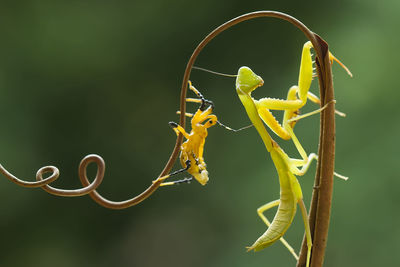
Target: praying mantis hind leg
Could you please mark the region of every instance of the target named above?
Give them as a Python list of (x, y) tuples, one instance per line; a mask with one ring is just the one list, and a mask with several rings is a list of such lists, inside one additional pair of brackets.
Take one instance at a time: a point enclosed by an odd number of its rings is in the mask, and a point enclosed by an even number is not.
[[(318, 156), (314, 153), (309, 153), (311, 154), (307, 157), (307, 161), (295, 159), (289, 159), (290, 162), (289, 167), (292, 173), (299, 176), (303, 176), (308, 170), (313, 160), (318, 160)], [(297, 168), (298, 166), (303, 168), (299, 169)]]
[(307, 244), (307, 254), (306, 267), (309, 267), (311, 255), (312, 241), (310, 227), (308, 219), (307, 209), (306, 208), (303, 199), (299, 199), (298, 202), (301, 212), (305, 228)]
[[(270, 227), (271, 224), (264, 214), (264, 212), (270, 209), (279, 205), (280, 204), (280, 200), (278, 199), (279, 200), (272, 201), (266, 204), (265, 204), (257, 209), (257, 213), (259, 216), (268, 227)], [(285, 246), (294, 257), (297, 261), (299, 259), (292, 246), (282, 237), (280, 239), (281, 243)]]

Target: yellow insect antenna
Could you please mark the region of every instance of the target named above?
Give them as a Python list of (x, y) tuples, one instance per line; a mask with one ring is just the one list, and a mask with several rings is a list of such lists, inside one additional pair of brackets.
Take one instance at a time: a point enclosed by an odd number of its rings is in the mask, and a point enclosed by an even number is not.
[(193, 66), (193, 69), (195, 69), (207, 72), (218, 75), (228, 77), (237, 77), (237, 75), (227, 74), (222, 73), (214, 71), (199, 67), (195, 66)]
[(330, 53), (329, 54), (329, 58), (330, 56), (331, 65), (333, 62), (333, 60), (337, 62), (348, 74), (351, 77), (353, 77), (353, 75), (349, 69), (339, 60)]
[(253, 124), (239, 128), (240, 129), (233, 129), (225, 125), (219, 121), (217, 120), (218, 125), (221, 126), (226, 129), (234, 132), (238, 132), (245, 129), (249, 128), (253, 126)]

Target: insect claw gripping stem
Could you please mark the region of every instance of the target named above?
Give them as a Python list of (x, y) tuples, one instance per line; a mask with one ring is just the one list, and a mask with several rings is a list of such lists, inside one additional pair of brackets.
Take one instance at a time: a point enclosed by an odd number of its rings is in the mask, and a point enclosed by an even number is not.
[(201, 99), (202, 103), (199, 109), (199, 110), (204, 111), (209, 107), (211, 107), (212, 111), (214, 109), (214, 105), (212, 101), (205, 99), (201, 94)]
[(173, 128), (177, 128), (178, 126), (179, 125), (175, 122), (171, 121), (170, 123), (169, 121), (169, 125)]

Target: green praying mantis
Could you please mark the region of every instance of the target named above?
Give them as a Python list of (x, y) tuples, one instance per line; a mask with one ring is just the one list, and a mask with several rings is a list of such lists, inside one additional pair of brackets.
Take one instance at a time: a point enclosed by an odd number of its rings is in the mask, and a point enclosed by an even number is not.
[[(311, 241), (311, 235), (307, 217), (307, 211), (304, 204), (300, 185), (294, 174), (293, 170), (298, 168), (288, 156), (271, 137), (268, 133), (261, 119), (255, 102), (251, 96), (251, 92), (258, 87), (263, 85), (263, 81), (261, 77), (252, 72), (250, 68), (242, 66), (239, 70), (236, 82), (236, 90), (241, 101), (251, 121), (260, 135), (269, 153), (278, 173), (280, 186), (280, 199), (266, 204), (258, 209), (258, 213), (268, 227), (267, 231), (259, 238), (247, 249), (258, 251), (272, 244), (281, 238), (289, 227), (295, 215), (297, 202), (300, 206), (306, 231), (307, 244), (308, 248), (307, 263), (309, 260), (312, 242)], [(263, 214), (263, 212), (278, 205), (278, 210), (271, 224)]]
[[(241, 67), (236, 75), (236, 91), (253, 125), (260, 135), (269, 153), (278, 173), (280, 186), (280, 199), (268, 203), (258, 208), (257, 213), (268, 227), (267, 231), (256, 240), (247, 250), (259, 251), (279, 240), (284, 244), (297, 260), (298, 257), (293, 248), (284, 240), (283, 236), (291, 224), (295, 215), (298, 203), (300, 208), (304, 222), (308, 249), (307, 254), (307, 267), (309, 265), (312, 243), (306, 208), (304, 204), (301, 187), (295, 175), (301, 176), (306, 173), (313, 159), (317, 159), (317, 155), (312, 153), (308, 156), (292, 130), (299, 119), (321, 112), (329, 103), (323, 107), (311, 112), (299, 116), (299, 111), (306, 103), (308, 99), (315, 103), (320, 104), (320, 99), (309, 91), (313, 76), (312, 56), (310, 51), (312, 47), (311, 42), (306, 42), (303, 48), (298, 85), (290, 87), (286, 100), (280, 99), (264, 98), (257, 100), (251, 97), (251, 92), (264, 84), (263, 79), (247, 67)], [(201, 105), (195, 114), (188, 113), (184, 115), (191, 118), (192, 131), (188, 133), (179, 125), (173, 122), (169, 122), (177, 135), (181, 133), (187, 140), (181, 147), (180, 161), (183, 168), (166, 176), (159, 178), (155, 181), (162, 181), (161, 186), (178, 184), (189, 181), (191, 178), (170, 182), (163, 182), (168, 178), (176, 174), (186, 171), (194, 177), (200, 184), (205, 185), (208, 180), (208, 174), (203, 157), (204, 146), (208, 128), (218, 123), (229, 130), (237, 131), (230, 128), (219, 122), (215, 114), (212, 114), (214, 106), (212, 102), (206, 99), (189, 81), (189, 87), (199, 98), (186, 98), (187, 102), (201, 103)], [(283, 150), (271, 137), (265, 128), (264, 123), (276, 134), (283, 139), (293, 141), (302, 159), (290, 158)], [(272, 222), (270, 222), (263, 213), (267, 210), (278, 206), (278, 210)], [(284, 115), (282, 125), (274, 118), (270, 110), (284, 110)], [(330, 62), (336, 61), (352, 76), (351, 72), (329, 52)], [(335, 174), (342, 178), (347, 178), (342, 176)], [(336, 111), (339, 115), (343, 113)]]
[[(312, 244), (311, 235), (307, 212), (303, 199), (302, 191), (299, 183), (295, 175), (304, 175), (307, 171), (312, 160), (317, 158), (317, 155), (312, 153), (308, 156), (293, 132), (294, 123), (302, 118), (306, 117), (319, 112), (327, 107), (325, 106), (315, 111), (299, 116), (297, 111), (306, 104), (307, 98), (316, 103), (320, 103), (319, 98), (309, 92), (310, 87), (313, 75), (312, 58), (310, 51), (312, 47), (311, 43), (307, 42), (303, 47), (298, 86), (290, 87), (287, 100), (265, 98), (258, 100), (251, 98), (251, 92), (264, 84), (263, 79), (257, 75), (248, 67), (242, 67), (239, 69), (236, 81), (236, 91), (246, 111), (248, 116), (258, 132), (267, 150), (270, 154), (272, 160), (278, 173), (280, 186), (280, 199), (268, 203), (258, 208), (257, 212), (268, 227), (267, 231), (256, 240), (247, 250), (258, 251), (271, 245), (279, 239), (286, 246), (296, 259), (299, 259), (293, 249), (282, 237), (292, 223), (298, 203), (300, 208), (305, 227), (307, 246), (307, 267), (309, 266)], [(264, 123), (275, 133), (284, 140), (292, 139), (302, 158), (302, 160), (290, 158), (276, 142), (271, 137), (265, 128)], [(271, 114), (270, 109), (285, 110), (282, 126), (279, 123)], [(263, 213), (267, 210), (278, 205), (278, 210), (271, 224)], [(338, 62), (352, 76), (349, 70), (342, 64), (330, 53), (330, 59)]]

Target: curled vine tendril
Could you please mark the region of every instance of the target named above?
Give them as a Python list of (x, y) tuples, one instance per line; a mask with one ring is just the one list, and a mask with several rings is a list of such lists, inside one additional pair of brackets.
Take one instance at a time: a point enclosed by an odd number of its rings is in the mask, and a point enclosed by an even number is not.
[[(101, 196), (96, 190), (98, 186), (102, 183), (105, 173), (105, 162), (99, 155), (91, 154), (83, 158), (79, 165), (78, 174), (83, 187), (78, 189), (59, 189), (48, 185), (56, 180), (57, 180), (60, 175), (59, 169), (54, 166), (46, 166), (39, 169), (36, 174), (36, 181), (29, 182), (18, 178), (5, 169), (5, 167), (0, 164), (0, 172), (7, 178), (14, 183), (23, 187), (34, 188), (41, 188), (48, 193), (54, 195), (66, 197), (74, 197), (83, 196), (89, 194), (92, 199), (100, 205), (112, 209), (123, 209), (138, 204), (152, 194), (159, 186), (160, 182), (155, 182), (142, 193), (128, 200), (118, 202), (109, 200)], [(87, 176), (87, 168), (90, 163), (95, 163), (97, 167), (97, 173), (91, 184)], [(46, 174), (50, 174), (47, 178), (43, 178)]]
[[(67, 197), (73, 197), (86, 195), (96, 189), (101, 183), (103, 181), (105, 169), (105, 162), (100, 156), (92, 154), (85, 157), (81, 162), (79, 166), (79, 175), (86, 177), (86, 172), (88, 164), (92, 162), (95, 162), (97, 166), (97, 173), (95, 178), (92, 183), (85, 184), (83, 188), (69, 190), (56, 188), (48, 185), (58, 179), (60, 175), (59, 169), (54, 166), (46, 166), (39, 169), (36, 174), (36, 181), (31, 182), (20, 179), (15, 176), (8, 171), (0, 163), (0, 172), (7, 178), (11, 181), (23, 187), (34, 188), (42, 187), (41, 188), (50, 194)], [(47, 178), (42, 177), (45, 175), (51, 173)]]

